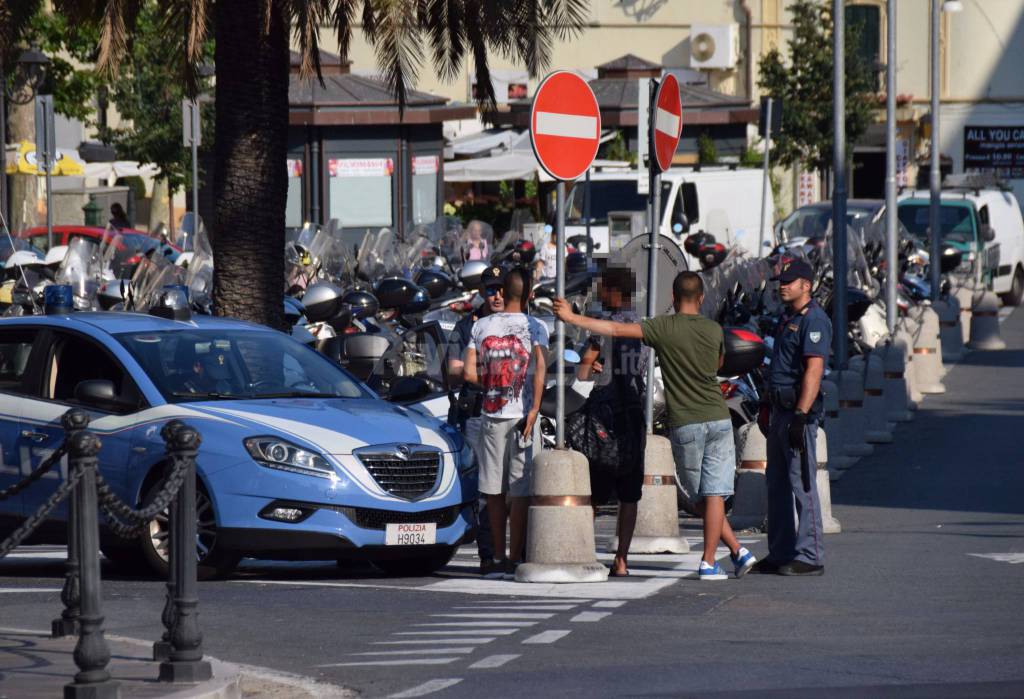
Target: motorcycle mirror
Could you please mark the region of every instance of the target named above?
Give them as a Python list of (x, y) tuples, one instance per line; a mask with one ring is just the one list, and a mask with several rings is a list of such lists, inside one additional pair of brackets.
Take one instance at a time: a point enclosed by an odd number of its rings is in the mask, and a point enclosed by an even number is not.
[(677, 223), (673, 224), (672, 228), (673, 232), (677, 234), (681, 234), (683, 232), (683, 228), (682, 224), (677, 222)]

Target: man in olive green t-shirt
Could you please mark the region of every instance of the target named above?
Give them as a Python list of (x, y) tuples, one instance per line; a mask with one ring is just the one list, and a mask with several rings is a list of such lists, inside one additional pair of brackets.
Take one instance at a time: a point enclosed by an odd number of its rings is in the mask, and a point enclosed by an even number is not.
[(756, 561), (753, 555), (739, 544), (725, 516), (724, 499), (733, 494), (736, 461), (731, 419), (716, 376), (724, 358), (723, 330), (716, 322), (699, 315), (704, 293), (703, 279), (695, 272), (681, 272), (672, 283), (675, 314), (648, 319), (640, 323), (619, 323), (576, 315), (564, 299), (555, 300), (555, 313), (563, 321), (583, 328), (595, 334), (640, 339), (655, 350), (662, 374), (666, 394), (673, 454), (683, 490), (691, 499), (704, 524), (704, 555), (697, 575), (702, 580), (722, 580), (728, 577), (716, 560), (716, 550), (720, 540), (729, 547), (737, 578), (745, 575)]

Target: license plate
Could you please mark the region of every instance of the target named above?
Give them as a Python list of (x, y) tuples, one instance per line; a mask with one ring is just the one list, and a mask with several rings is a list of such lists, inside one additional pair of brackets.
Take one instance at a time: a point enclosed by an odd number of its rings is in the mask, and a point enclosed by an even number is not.
[(389, 546), (431, 545), (436, 543), (436, 523), (388, 523), (386, 527), (385, 543)]

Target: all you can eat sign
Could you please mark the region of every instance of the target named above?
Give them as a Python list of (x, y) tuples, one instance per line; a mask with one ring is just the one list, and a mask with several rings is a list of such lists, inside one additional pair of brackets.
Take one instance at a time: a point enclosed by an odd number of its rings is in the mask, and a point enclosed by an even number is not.
[(1010, 179), (1024, 178), (1024, 126), (966, 126), (964, 130), (964, 171), (990, 171), (999, 176)]

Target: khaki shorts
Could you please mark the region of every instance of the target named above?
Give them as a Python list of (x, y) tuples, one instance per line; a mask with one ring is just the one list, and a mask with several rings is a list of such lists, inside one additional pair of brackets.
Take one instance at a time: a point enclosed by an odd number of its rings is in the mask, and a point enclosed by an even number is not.
[(530, 495), (530, 478), (532, 471), (533, 454), (538, 434), (535, 428), (533, 444), (524, 448), (520, 446), (516, 427), (520, 422), (521, 418), (499, 419), (483, 417), (481, 421), (478, 454), (479, 492), (488, 495), (507, 494), (512, 497), (526, 497)]

